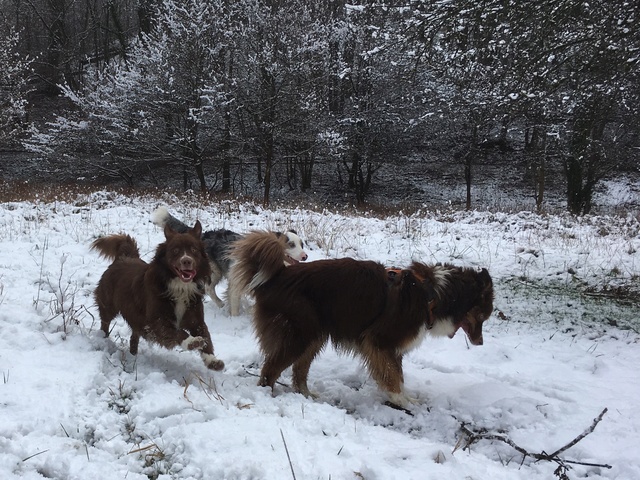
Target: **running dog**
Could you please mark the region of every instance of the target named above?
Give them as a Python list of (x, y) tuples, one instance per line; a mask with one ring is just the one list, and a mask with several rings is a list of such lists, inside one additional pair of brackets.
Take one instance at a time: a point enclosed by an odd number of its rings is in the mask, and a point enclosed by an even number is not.
[(169, 226), (165, 226), (164, 233), (166, 240), (157, 247), (154, 258), (149, 264), (142, 260), (135, 240), (127, 234), (112, 235), (96, 239), (90, 247), (112, 262), (102, 276), (95, 291), (95, 297), (101, 320), (101, 329), (108, 337), (111, 322), (120, 313), (132, 330), (129, 349), (131, 354), (137, 355), (140, 336), (169, 349), (179, 346), (186, 350), (198, 350), (206, 366), (214, 370), (221, 370), (225, 363), (215, 357), (211, 338), (204, 317), (202, 285), (207, 282), (210, 275), (210, 268), (201, 237), (202, 230), (200, 222), (196, 222), (195, 226), (184, 233), (174, 232)]
[(493, 285), (488, 272), (450, 266), (430, 267), (415, 261), (409, 269), (387, 269), (379, 263), (346, 258), (315, 261), (307, 264), (283, 265), (283, 240), (272, 233), (255, 231), (235, 243), (231, 254), (237, 278), (255, 295), (254, 328), (265, 359), (258, 385), (274, 388), (275, 382), (286, 368), (293, 366), (293, 389), (306, 396), (312, 396), (307, 385), (308, 373), (312, 362), (329, 340), (341, 351), (360, 355), (372, 376), (382, 390), (386, 391), (392, 404), (405, 408), (413, 401), (403, 391), (404, 380), (402, 366), (403, 354), (420, 344), (425, 335), (453, 337), (458, 328), (463, 328), (472, 344), (482, 345), (482, 324), (491, 314), (493, 307)]
[[(234, 242), (242, 238), (241, 234), (225, 229), (204, 231), (202, 238), (211, 268), (211, 283), (206, 285), (206, 292), (221, 309), (225, 303), (216, 295), (215, 286), (224, 278), (228, 278), (227, 296), (230, 314), (236, 317), (240, 312), (240, 301), (245, 290), (241, 284), (234, 280), (231, 268), (229, 255)], [(277, 231), (276, 235), (284, 237), (284, 264), (289, 265), (308, 260), (308, 256), (303, 248), (303, 242), (294, 230), (281, 233)], [(185, 232), (189, 227), (181, 221), (170, 214), (165, 206), (160, 206), (151, 215), (151, 221), (156, 225), (163, 227), (167, 225), (177, 232)]]

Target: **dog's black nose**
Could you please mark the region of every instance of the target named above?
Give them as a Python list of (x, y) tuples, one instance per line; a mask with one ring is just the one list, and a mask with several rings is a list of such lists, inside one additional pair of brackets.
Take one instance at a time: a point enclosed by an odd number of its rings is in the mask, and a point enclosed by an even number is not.
[(194, 261), (191, 257), (187, 256), (183, 256), (180, 260), (180, 264), (182, 269), (185, 270), (192, 270), (194, 266)]

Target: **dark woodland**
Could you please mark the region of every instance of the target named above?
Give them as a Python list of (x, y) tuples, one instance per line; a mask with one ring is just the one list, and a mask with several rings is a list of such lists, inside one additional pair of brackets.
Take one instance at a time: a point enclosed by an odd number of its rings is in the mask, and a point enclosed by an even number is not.
[(0, 0), (0, 171), (5, 179), (192, 190), (203, 194), (252, 197), (265, 204), (284, 199), (364, 205), (371, 202), (399, 205), (428, 205), (438, 194), (455, 207), (477, 209), (480, 184), (490, 196), (517, 186), (534, 210), (545, 211), (555, 201), (571, 214), (591, 214), (596, 193), (606, 179), (627, 178), (638, 188), (640, 159), (640, 2), (619, 0), (569, 1), (464, 0), (346, 1), (338, 0)]

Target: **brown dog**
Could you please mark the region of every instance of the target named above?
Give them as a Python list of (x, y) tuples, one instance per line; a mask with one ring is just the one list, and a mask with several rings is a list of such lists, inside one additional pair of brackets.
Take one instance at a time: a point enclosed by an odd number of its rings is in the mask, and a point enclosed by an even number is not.
[(210, 268), (201, 238), (201, 224), (197, 222), (187, 233), (177, 233), (166, 226), (164, 230), (166, 241), (158, 246), (153, 260), (149, 263), (144, 262), (140, 257), (135, 239), (123, 234), (103, 237), (93, 241), (91, 248), (97, 250), (103, 256), (113, 261), (99, 281), (95, 294), (101, 320), (101, 328), (108, 337), (110, 324), (119, 312), (131, 328), (130, 353), (136, 356), (140, 337), (169, 349), (179, 346), (186, 350), (199, 350), (205, 364), (210, 369), (221, 370), (225, 364), (215, 357), (211, 338), (204, 319), (202, 285), (209, 280)]
[(412, 400), (404, 394), (402, 360), (404, 353), (419, 345), (426, 334), (452, 337), (461, 326), (473, 344), (482, 344), (482, 323), (492, 312), (493, 288), (487, 270), (481, 272), (449, 266), (436, 268), (416, 263), (406, 270), (386, 269), (376, 262), (347, 259), (325, 260), (283, 267), (281, 239), (268, 232), (252, 232), (234, 244), (232, 257), (241, 279), (255, 295), (254, 326), (265, 360), (258, 385), (272, 387), (286, 367), (293, 366), (293, 386), (296, 391), (309, 396), (307, 378), (311, 363), (330, 339), (340, 351), (359, 354), (379, 386), (387, 392), (392, 403), (406, 408)]
[(441, 264), (430, 266), (415, 262), (409, 268), (417, 276), (431, 279), (435, 287), (436, 296), (432, 312), (434, 320), (432, 335), (437, 336), (447, 335), (451, 339), (459, 328), (463, 329), (472, 345), (483, 345), (482, 324), (491, 316), (493, 309), (494, 291), (491, 277), (487, 269), (478, 269), (459, 267), (448, 264)]

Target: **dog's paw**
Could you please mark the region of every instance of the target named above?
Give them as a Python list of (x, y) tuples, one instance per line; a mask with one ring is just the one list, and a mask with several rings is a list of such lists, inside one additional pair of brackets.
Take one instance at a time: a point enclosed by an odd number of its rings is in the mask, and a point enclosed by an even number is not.
[(317, 400), (319, 397), (319, 395), (310, 391), (307, 386), (306, 384), (304, 385), (298, 385), (293, 387), (296, 392), (301, 394), (307, 398), (313, 400)]
[(207, 368), (217, 371), (219, 371), (223, 369), (225, 365), (223, 361), (218, 359), (212, 354), (201, 353), (201, 356)]
[(404, 393), (389, 393), (389, 401), (385, 402), (385, 405), (398, 410), (402, 411), (407, 414), (413, 416), (413, 410), (416, 406), (420, 406), (422, 409), (426, 409), (426, 411), (430, 411), (430, 407), (424, 403), (420, 399), (412, 397), (403, 392)]
[(185, 350), (200, 350), (205, 347), (207, 343), (205, 338), (198, 336), (197, 337), (189, 336), (182, 342), (181, 347)]
[(410, 407), (419, 403), (419, 399), (411, 397), (407, 395), (403, 392), (404, 393), (389, 393), (389, 403), (395, 406), (399, 407), (399, 409), (406, 410), (410, 409)]

